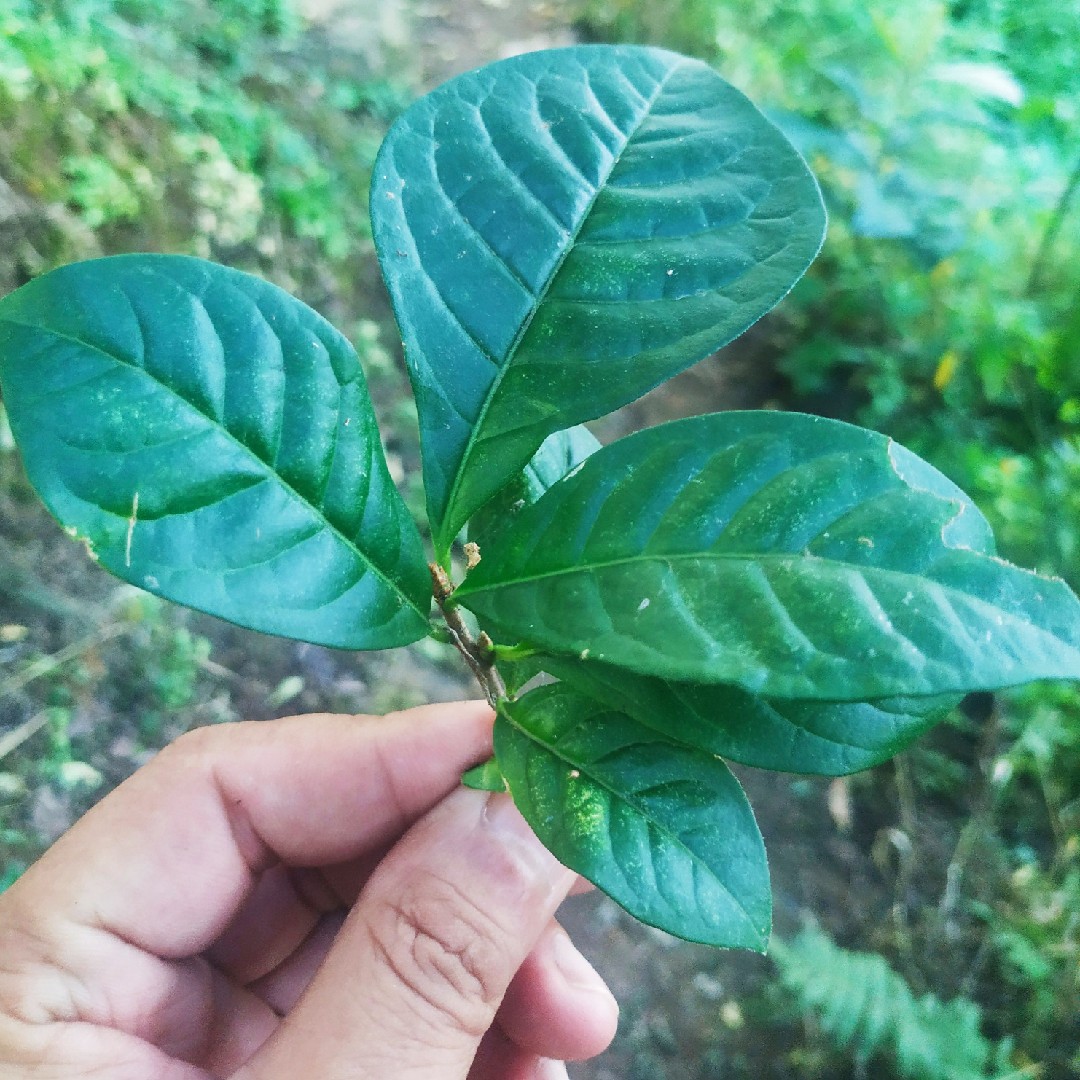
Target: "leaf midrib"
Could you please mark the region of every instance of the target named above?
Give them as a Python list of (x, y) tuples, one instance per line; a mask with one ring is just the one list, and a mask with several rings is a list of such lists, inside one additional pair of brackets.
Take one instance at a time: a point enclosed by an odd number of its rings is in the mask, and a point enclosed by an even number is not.
[[(783, 712), (776, 704), (777, 699), (751, 691), (729, 683), (731, 688), (753, 697), (770, 713), (782, 723), (791, 725), (808, 736), (841, 749), (875, 754), (876, 747), (821, 734)], [(685, 683), (660, 676), (638, 676), (658, 681), (694, 719), (704, 724), (710, 724), (710, 717), (685, 697), (681, 690)], [(629, 708), (612, 705), (616, 711), (622, 709), (638, 723), (668, 739), (694, 749), (702, 749), (697, 744), (684, 739), (676, 732), (668, 731), (654, 724), (648, 718), (649, 710), (644, 708), (640, 714), (632, 713)], [(825, 700), (821, 701), (811, 700), (810, 704), (824, 706), (847, 706), (867, 704), (881, 712), (897, 717), (914, 715), (884, 709), (872, 700), (866, 701), (861, 700), (848, 702)], [(589, 696), (601, 697), (591, 692), (586, 684), (578, 691)], [(563, 682), (573, 685), (572, 680), (553, 672)], [(617, 668), (612, 668), (620, 676), (629, 674)], [(736, 761), (740, 760), (730, 755), (718, 755)], [(594, 666), (603, 666), (603, 662), (594, 662)], [(806, 703), (805, 699), (793, 703), (800, 704)], [(606, 683), (604, 689), (610, 689), (610, 683)], [(720, 688), (726, 684), (712, 684)]]
[[(631, 805), (635, 811), (675, 845), (685, 852), (692, 861), (706, 868), (711, 878), (717, 882), (748, 923), (756, 941), (764, 945), (768, 941), (760, 933), (753, 919), (743, 903), (697, 853), (687, 846), (683, 840), (645, 812), (631, 796), (619, 791), (595, 775), (588, 765), (568, 757), (527, 729), (503, 709), (499, 714), (523, 736), (561, 762), (573, 769), (578, 770), (597, 786), (608, 792), (613, 797)], [(685, 749), (696, 749), (675, 740), (668, 740)], [(646, 726), (627, 715), (627, 719), (641, 727)], [(653, 729), (645, 728), (653, 734), (661, 734)]]
[(564, 249), (540, 289), (533, 294), (535, 301), (513, 338), (489, 388), (475, 422), (471, 428), (446, 502), (446, 508), (439, 530), (440, 548), (445, 544), (446, 550), (438, 552), (440, 558), (444, 558), (450, 548), (442, 532), (456, 505), (463, 479), (488, 413), (499, 387), (512, 365), (524, 337), (546, 299), (552, 285), (573, 249), (598, 199), (606, 187), (612, 173), (620, 161), (625, 150), (649, 115), (655, 102), (677, 70), (686, 64), (681, 58), (670, 67), (649, 98), (632, 130), (628, 133), (617, 154), (613, 155), (610, 166), (600, 179), (588, 204), (566, 241)]
[[(1058, 636), (1055, 632), (975, 594), (911, 571), (897, 570), (885, 567), (844, 562), (826, 557), (801, 555), (797, 553), (771, 553), (759, 555), (731, 554), (716, 552), (694, 552), (665, 555), (643, 554), (514, 578), (469, 589), (467, 579), (450, 598), (450, 603), (467, 606), (470, 597), (482, 593), (563, 576), (582, 575), (608, 568), (653, 562), (668, 563), (683, 561), (718, 560), (741, 561), (754, 564), (765, 562), (796, 562), (806, 559), (816, 564), (836, 567), (862, 574), (868, 572), (912, 580), (924, 587), (928, 584), (949, 594), (955, 594), (998, 613), (1003, 613), (1011, 620), (1019, 623), (1064, 645), (1080, 656), (1080, 646)], [(966, 552), (977, 557), (985, 557), (972, 549), (948, 549), (954, 552)], [(1032, 572), (1026, 572), (1051, 586), (1054, 580), (1041, 578)]]
[(256, 462), (266, 472), (266, 478), (277, 482), (289, 495), (303, 506), (361, 560), (370, 570), (419, 615), (426, 625), (429, 619), (429, 613), (422, 611), (395, 581), (387, 576), (360, 547), (327, 518), (325, 514), (291, 485), (269, 464), (238, 438), (221, 422), (201, 409), (145, 368), (113, 354), (100, 347), (75, 336), (51, 328), (27, 323), (8, 317), (0, 317), (0, 322), (35, 332), (43, 333), (86, 349), (121, 367), (140, 373), (221, 432), (238, 448)]

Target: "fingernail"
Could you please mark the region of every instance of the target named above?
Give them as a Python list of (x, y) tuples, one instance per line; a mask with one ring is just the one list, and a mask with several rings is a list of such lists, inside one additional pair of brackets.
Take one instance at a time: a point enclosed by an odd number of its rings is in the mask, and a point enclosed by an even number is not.
[(551, 883), (552, 887), (563, 882), (570, 873), (543, 845), (507, 795), (496, 794), (490, 796), (484, 810), (483, 821), (487, 828), (498, 837), (502, 843), (509, 843), (517, 853), (526, 858), (532, 868)]
[(574, 945), (565, 931), (559, 930), (555, 932), (552, 944), (553, 960), (561, 975), (571, 987), (595, 993), (602, 993), (608, 997), (612, 996), (603, 980), (589, 962)]

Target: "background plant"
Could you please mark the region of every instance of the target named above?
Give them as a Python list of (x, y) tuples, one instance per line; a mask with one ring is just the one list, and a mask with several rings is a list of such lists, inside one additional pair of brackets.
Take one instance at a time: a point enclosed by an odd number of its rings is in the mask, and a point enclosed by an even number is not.
[(898, 1075), (908, 1080), (983, 1080), (1027, 1075), (1008, 1067), (1009, 1045), (992, 1046), (982, 1034), (979, 1007), (960, 997), (945, 1003), (929, 993), (917, 998), (906, 983), (878, 954), (852, 952), (841, 949), (817, 928), (807, 927), (794, 940), (774, 943), (774, 957), (783, 984), (802, 1009), (814, 1017), (823, 1035), (843, 1051), (850, 1051), (862, 1073), (881, 1055), (892, 1059)]
[[(773, 328), (775, 365), (789, 380), (783, 399), (889, 431), (917, 448), (975, 496), (991, 518), (1005, 554), (1073, 580), (1077, 564), (1075, 365), (1077, 294), (1077, 159), (1079, 6), (1074, 3), (849, 4), (816, 0), (736, 5), (717, 0), (704, 4), (586, 3), (579, 8), (589, 32), (603, 39), (675, 40), (753, 92), (810, 158), (825, 190), (832, 221), (824, 255), (794, 292), (783, 323)], [(904, 917), (886, 934), (866, 929), (866, 940), (902, 962), (908, 976), (944, 995), (977, 991), (998, 1034), (1011, 1034), (1048, 1075), (1073, 1075), (1077, 1031), (1069, 1002), (1075, 997), (1075, 926), (1054, 914), (1073, 886), (1075, 768), (1070, 751), (1077, 725), (1074, 692), (1038, 689), (974, 710), (977, 723), (957, 713), (934, 746), (916, 748), (896, 787), (898, 826), (916, 848), (905, 859), (889, 860)], [(950, 814), (971, 815), (943, 854), (926, 831), (927, 803), (916, 811), (904, 792), (940, 803)], [(926, 957), (959, 947), (956, 979)], [(879, 798), (859, 782), (852, 789), (864, 813)], [(936, 874), (904, 870), (921, 860), (936, 862)], [(910, 889), (943, 902), (910, 905)], [(1024, 929), (986, 938), (990, 926)], [(1032, 767), (1031, 745), (1042, 746), (1040, 767)]]
[[(265, 281), (198, 258), (135, 255), (77, 263), (37, 278), (0, 302), (0, 377), (27, 472), (48, 507), (95, 560), (134, 585), (252, 628), (344, 649), (386, 649), (429, 636), (453, 640), (496, 710), (494, 748), (500, 780), (543, 841), (566, 863), (649, 924), (703, 944), (767, 948), (771, 901), (763, 843), (743, 791), (721, 757), (774, 769), (843, 774), (884, 759), (943, 715), (959, 693), (1080, 675), (1080, 603), (1064, 584), (999, 559), (987, 523), (958, 487), (891, 439), (830, 420), (775, 412), (711, 414), (671, 423), (594, 450), (575, 425), (612, 411), (741, 333), (780, 300), (817, 252), (825, 222), (818, 190), (803, 161), (742, 95), (700, 62), (652, 48), (589, 47), (528, 54), (463, 75), (414, 103), (392, 127), (376, 160), (372, 192), (374, 237), (401, 330), (417, 402), (433, 560), (427, 566), (418, 532), (390, 476), (358, 357), (347, 341), (314, 311)], [(498, 670), (500, 658), (534, 660), (559, 682), (509, 694)], [(451, 550), (464, 525), (495, 500), (470, 543), (464, 582), (451, 580)], [(190, 698), (169, 670), (191, 650), (182, 633), (155, 686), (166, 701)], [(66, 730), (56, 727), (54, 752), (70, 767)], [(446, 625), (431, 627), (429, 589)]]
[[(1012, 74), (1025, 91), (1019, 108), (985, 97), (997, 121), (983, 136), (1003, 147), (990, 164), (1002, 202), (967, 206), (943, 169), (932, 170), (925, 196), (932, 212), (939, 183), (966, 230), (931, 278), (925, 260), (908, 254), (911, 238), (847, 238), (855, 177), (847, 176), (848, 194), (836, 197), (828, 148), (814, 149), (814, 168), (823, 179), (834, 225), (823, 256), (776, 315), (756, 332), (753, 371), (770, 371), (789, 348), (821, 330), (837, 351), (804, 356), (806, 388), (796, 395), (788, 380), (769, 385), (773, 402), (852, 416), (906, 416), (904, 438), (947, 469), (991, 518), (1005, 554), (1072, 575), (1076, 513), (1072, 429), (1058, 419), (1047, 428), (1049, 450), (1021, 436), (998, 443), (977, 433), (1002, 431), (999, 405), (981, 416), (977, 397), (952, 398), (973, 367), (963, 346), (972, 326), (1001, 372), (1040, 357), (1062, 342), (1060, 361), (1067, 372), (1071, 340), (1055, 311), (1075, 311), (1075, 200), (1067, 203), (1043, 264), (1049, 272), (1026, 303), (1049, 332), (1002, 338), (1023, 348), (995, 351), (993, 338), (1054, 219), (1071, 174), (1068, 147), (1076, 145), (1076, 5), (1072, 3), (948, 3), (925, 25), (949, 44), (946, 59), (988, 61)], [(1046, 701), (1049, 728), (1067, 739), (1076, 718), (1065, 689), (956, 714), (894, 765), (880, 767), (835, 789), (847, 793), (853, 822), (845, 831), (825, 809), (834, 789), (808, 780), (772, 785), (768, 776), (740, 770), (775, 837), (773, 874), (785, 876), (777, 917), (813, 910), (846, 946), (882, 950), (920, 993), (933, 988), (945, 1000), (961, 992), (982, 1005), (986, 1033), (997, 1038), (1013, 1034), (1020, 1059), (1041, 1066), (1043, 1076), (1072, 1077), (1076, 1029), (1075, 757), (1053, 736), (1044, 785), (1027, 764), (1001, 783), (1037, 702)], [(624, 1036), (601, 1068), (652, 1079), (697, 1076), (847, 1076), (844, 1060), (830, 1058), (823, 1074), (798, 1023), (763, 1036), (753, 994), (768, 968), (725, 958), (722, 967), (691, 949), (673, 950), (603, 914), (579, 935), (597, 934), (597, 964), (618, 984), (621, 964), (634, 975), (620, 990), (625, 1015)], [(830, 77), (799, 74), (840, 55), (851, 74), (871, 58), (882, 108), (909, 113), (902, 94), (933, 98), (940, 86), (918, 88), (931, 64), (893, 59), (863, 14), (868, 5), (707, 3), (687, 20), (687, 39), (673, 40), (659, 23), (665, 12), (681, 6), (627, 2), (624, 29), (633, 39), (660, 42), (718, 60), (717, 25), (728, 24), (721, 70), (787, 123), (785, 111), (819, 121), (831, 109), (836, 134), (866, 138), (858, 110), (841, 113)], [(470, 691), (456, 681), (454, 658), (442, 646), (351, 659), (243, 633), (198, 616), (183, 617), (214, 643), (213, 670), (202, 668), (195, 720), (231, 711), (246, 718), (307, 709), (377, 710)], [(110, 623), (112, 585), (34, 507), (9, 444), (0, 433), (0, 623), (25, 636), (0, 642), (0, 678), (82, 641)], [(4, 285), (78, 257), (131, 248), (181, 251), (198, 229), (183, 222), (187, 200), (171, 203), (179, 222), (156, 236), (159, 204), (145, 205), (139, 221), (87, 230), (69, 205), (55, 169), (2, 174)], [(361, 345), (397, 476), (421, 513), (422, 497), (408, 439), (411, 407), (385, 324), (380, 339), (350, 316), (372, 268), (362, 259), (336, 264), (332, 275), (310, 256), (313, 243), (270, 228), (282, 246), (277, 256), (258, 258), (245, 250), (228, 258), (300, 291)], [(34, 97), (11, 104), (0, 155), (39, 146), (46, 111)], [(286, 51), (303, 50), (303, 66), (346, 63), (348, 75), (382, 94), (367, 68), (302, 28)], [(137, 124), (119, 125), (90, 110), (99, 139), (145, 149), (145, 164), (155, 174), (170, 140), (148, 138)], [(0, 807), (0, 825), (43, 820), (55, 789), (33, 779)], [(0, 704), (5, 732), (35, 715), (45, 702), (42, 681)], [(90, 651), (102, 690), (123, 663), (123, 637)], [(439, 25), (417, 19), (410, 56), (444, 54)], [(103, 723), (109, 706), (92, 689), (75, 700), (76, 726)], [(175, 79), (187, 82), (210, 56), (160, 52)], [(149, 16), (139, 31), (169, 41), (194, 20)], [(108, 776), (123, 775), (127, 710), (118, 698), (110, 729), (118, 734), (116, 768)], [(309, 107), (350, 124), (346, 101), (314, 94)], [(453, 19), (499, 23), (500, 9), (459, 5)], [(843, 904), (832, 877), (860, 882), (860, 905)], [(22, 860), (48, 842), (48, 830), (28, 824)], [(300, 677), (300, 692), (278, 707), (269, 697), (287, 678)], [(953, 382), (943, 393), (931, 384), (952, 347)], [(1006, 949), (998, 931), (1015, 928), (1035, 952)], [(532, 12), (518, 9), (509, 38), (521, 37)], [(1052, 414), (1072, 393), (1044, 387)], [(16, 781), (44, 742), (26, 742)], [(912, 845), (903, 859), (891, 837), (900, 832)], [(965, 144), (972, 134), (942, 126), (946, 137)], [(27, 188), (47, 182), (50, 198), (43, 203)], [(845, 273), (823, 274), (834, 262), (856, 260)], [(361, 111), (378, 143), (379, 116)], [(250, 20), (245, 49), (262, 47)], [(898, 13), (869, 6), (887, 25)], [(973, 401), (943, 418), (950, 401)], [(362, 198), (367, 181), (353, 185), (350, 198)], [(770, 35), (747, 40), (750, 24)], [(794, 79), (800, 93), (788, 96), (783, 84)], [(279, 55), (281, 43), (270, 43), (266, 55)]]
[[(61, 263), (129, 248), (220, 254), (311, 295), (329, 310), (354, 311), (357, 297), (370, 295), (374, 261), (366, 209), (371, 164), (386, 126), (408, 98), (408, 64), (396, 64), (397, 82), (388, 80), (390, 50), (376, 67), (307, 24), (289, 4), (80, 0), (72, 4), (19, 0), (0, 9), (0, 235), (5, 243), (0, 285), (4, 292)], [(0, 731), (17, 739), (1, 759), (0, 876), (7, 882), (83, 809), (186, 725), (307, 708), (376, 709), (448, 694), (441, 652), (415, 652), (413, 687), (405, 686), (406, 666), (367, 677), (362, 666), (237, 635), (175, 609), (143, 605), (137, 620), (128, 594), (67, 547), (37, 513), (0, 404)], [(377, 321), (347, 322), (381, 408), (392, 468), (404, 480), (403, 460), (415, 458), (415, 415), (402, 390), (406, 380), (382, 345)], [(96, 769), (98, 783), (65, 786), (48, 741), (56, 725), (40, 722), (54, 707), (65, 711), (73, 761)], [(216, 658), (205, 656), (212, 637)]]

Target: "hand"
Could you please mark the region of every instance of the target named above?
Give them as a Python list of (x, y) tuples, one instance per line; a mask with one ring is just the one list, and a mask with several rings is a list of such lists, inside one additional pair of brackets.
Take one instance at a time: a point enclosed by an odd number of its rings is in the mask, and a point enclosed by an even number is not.
[(0, 898), (0, 1074), (11, 1080), (107, 1077), (111, 1080), (551, 1080), (567, 1077), (562, 1061), (598, 1054), (612, 1038), (618, 1010), (606, 988), (552, 917), (575, 880), (534, 838), (508, 798), (459, 788), (460, 773), (490, 753), (491, 713), (484, 705), (434, 705), (377, 719), (321, 715), (203, 729), (180, 738), (96, 807)]

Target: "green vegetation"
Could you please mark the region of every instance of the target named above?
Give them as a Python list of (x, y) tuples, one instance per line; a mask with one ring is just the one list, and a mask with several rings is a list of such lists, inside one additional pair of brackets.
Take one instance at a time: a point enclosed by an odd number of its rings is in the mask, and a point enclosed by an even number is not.
[(988, 1080), (991, 1075), (1003, 1080), (1005, 1071), (1000, 1064), (1008, 1059), (1008, 1045), (993, 1047), (982, 1034), (980, 1009), (969, 1000), (957, 998), (945, 1003), (929, 993), (916, 998), (907, 984), (878, 954), (843, 951), (817, 928), (806, 928), (790, 942), (775, 941), (773, 954), (784, 986), (794, 997), (800, 1008), (814, 1017), (821, 1032), (841, 1050), (849, 1051), (864, 1067), (879, 1054), (893, 1059), (899, 1076), (907, 1080)]
[(224, 253), (302, 289), (325, 289), (356, 282), (355, 262), (371, 249), (366, 197), (373, 158), (386, 126), (406, 100), (402, 90), (384, 81), (357, 77), (355, 56), (340, 55), (307, 34), (286, 0), (15, 0), (0, 10), (0, 171), (14, 190), (54, 209), (20, 236), (13, 273), (26, 276), (90, 253), (148, 248), (212, 256)]
[[(0, 382), (28, 476), (48, 507), (97, 562), (131, 584), (246, 627), (344, 650), (379, 650), (430, 638), (454, 643), (495, 710), (493, 791), (507, 790), (552, 853), (646, 923), (695, 942), (766, 951), (771, 931), (771, 894), (763, 841), (744, 793), (722, 758), (782, 771), (842, 775), (885, 760), (943, 717), (961, 695), (1054, 678), (1080, 680), (1080, 602), (1066, 585), (1002, 561), (985, 520), (957, 486), (891, 439), (838, 421), (779, 411), (713, 413), (657, 426), (602, 447), (582, 428), (737, 337), (788, 292), (818, 251), (826, 224), (820, 194), (802, 159), (749, 101), (702, 62), (650, 47), (587, 46), (527, 54), (470, 71), (412, 104), (389, 131), (377, 158), (372, 194), (373, 236), (401, 329), (417, 404), (433, 563), (389, 474), (362, 370), (352, 346), (310, 307), (260, 278), (198, 258), (156, 254), (83, 261), (49, 272), (0, 300)], [(190, 634), (160, 650), (158, 694), (184, 704)], [(506, 690), (499, 659), (528, 659), (559, 682), (518, 692)], [(468, 523), (467, 566), (455, 584), (454, 547)]]
[[(1004, 556), (1077, 582), (1080, 557), (1080, 4), (1073, 0), (918, 0), (903, 4), (838, 0), (661, 0), (587, 0), (578, 7), (583, 27), (592, 38), (680, 43), (760, 101), (805, 154), (823, 185), (831, 219), (825, 250), (772, 327), (775, 363), (788, 380), (787, 404), (855, 420), (907, 442), (968, 491), (992, 521)], [(1019, 1058), (1047, 1076), (1076, 1075), (1080, 878), (1080, 699), (1075, 690), (1044, 686), (999, 697), (980, 725), (957, 713), (941, 750), (918, 748), (898, 771), (897, 798), (905, 821), (905, 791), (939, 801), (968, 816), (942, 856), (928, 834), (904, 834), (916, 847), (904, 864), (931, 863), (930, 895), (908, 912), (872, 942), (943, 997), (975, 991), (990, 1030), (1015, 1037)], [(910, 870), (899, 875), (897, 889), (910, 888)]]
[[(994, 527), (1003, 555), (1077, 582), (1080, 550), (1080, 189), (1080, 5), (1073, 0), (962, 0), (893, 4), (871, 0), (581, 0), (581, 25), (590, 37), (662, 44), (699, 55), (765, 107), (806, 155), (823, 185), (832, 221), (823, 255), (778, 312), (758, 328), (754, 362), (780, 371), (779, 403), (865, 423), (905, 441), (971, 493)], [(80, 0), (10, 3), (0, 20), (0, 233), (8, 256), (0, 265), (3, 292), (64, 261), (131, 249), (209, 254), (293, 288), (341, 325), (359, 347), (391, 448), (391, 466), (418, 518), (424, 505), (415, 456), (415, 420), (384, 322), (350, 323), (373, 272), (364, 203), (375, 146), (408, 94), (358, 70), (298, 22), (286, 4)], [(846, 782), (857, 826), (852, 844), (870, 850), (884, 904), (823, 913), (836, 940), (885, 957), (916, 995), (978, 1002), (987, 1041), (1013, 1040), (1011, 1066), (1053, 1080), (1080, 1075), (1080, 923), (1080, 698), (1069, 688), (1040, 686), (971, 703), (897, 762)], [(124, 720), (126, 690), (116, 693), (119, 716), (96, 750), (84, 722), (115, 685), (129, 688), (125, 634), (103, 640), (124, 604), (98, 578), (69, 597), (35, 571), (68, 565), (35, 513), (0, 423), (0, 684), (60, 655), (71, 658), (0, 700), (4, 733), (42, 725), (14, 750), (0, 753), (0, 886), (93, 796), (43, 766), (48, 746), (63, 751), (63, 710), (71, 758), (116, 781), (149, 748)], [(417, 658), (392, 672), (351, 671), (328, 698), (312, 696), (319, 677), (303, 668), (306, 690), (293, 697), (296, 660), (253, 635), (232, 648), (201, 620), (161, 611), (161, 625), (215, 638), (214, 661), (196, 662), (196, 698), (177, 713), (152, 700), (137, 713), (165, 739), (177, 724), (268, 714), (267, 697), (280, 679), (288, 711), (371, 702), (356, 686), (370, 678), (387, 701), (392, 674), (404, 686), (427, 671)], [(883, 1052), (868, 1075), (856, 1061), (790, 1053), (776, 1067), (777, 1077), (891, 1076), (896, 1062)], [(685, 1077), (669, 1034), (653, 1039), (634, 1075)], [(783, 1044), (782, 1032), (763, 1035), (751, 1000), (742, 1000), (750, 1043)], [(721, 1055), (711, 1076), (762, 1076)], [(255, 664), (266, 659), (273, 674), (258, 690)], [(787, 1045), (808, 1041), (795, 1015)], [(229, 120), (262, 115), (262, 127)]]

